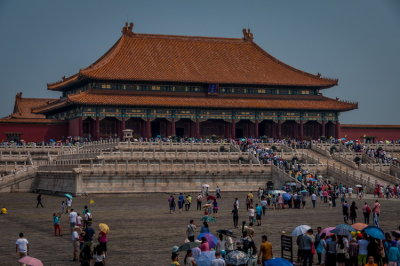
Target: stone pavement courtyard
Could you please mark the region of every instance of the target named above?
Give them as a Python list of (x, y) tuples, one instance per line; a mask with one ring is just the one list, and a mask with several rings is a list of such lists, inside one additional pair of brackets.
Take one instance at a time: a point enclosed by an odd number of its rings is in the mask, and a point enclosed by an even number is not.
[[(89, 205), (90, 198), (96, 202), (89, 207), (94, 216), (94, 228), (98, 234), (97, 223), (107, 223), (111, 229), (109, 236), (107, 265), (168, 265), (172, 246), (182, 244), (185, 238), (185, 229), (190, 219), (194, 219), (197, 225), (201, 224), (200, 220), (202, 213), (195, 210), (195, 203), (190, 212), (169, 214), (167, 200), (169, 194), (163, 193), (147, 194), (120, 194), (96, 195), (74, 198), (73, 207), (80, 212), (85, 204)], [(30, 255), (41, 259), (45, 265), (79, 265), (79, 262), (72, 262), (72, 247), (67, 216), (62, 216), (63, 237), (53, 237), (52, 214), (59, 211), (62, 197), (42, 195), (45, 208), (36, 208), (36, 194), (28, 193), (1, 193), (0, 198), (0, 207), (7, 207), (9, 214), (0, 216), (0, 259), (1, 265), (16, 265), (15, 242), (19, 232), (24, 232), (30, 243)], [(333, 226), (342, 223), (340, 201), (338, 207), (330, 209), (321, 203), (317, 201), (317, 209), (312, 209), (308, 200), (306, 209), (295, 209), (268, 211), (260, 227), (255, 226), (255, 240), (258, 247), (262, 234), (267, 234), (274, 247), (274, 256), (280, 256), (280, 235), (282, 231), (290, 232), (296, 226), (300, 224), (308, 224), (315, 229), (318, 225), (324, 227)], [(240, 201), (240, 216), (239, 221), (248, 220), (245, 208), (245, 192), (227, 192), (222, 194), (223, 199), (219, 201), (220, 210), (218, 214), (217, 222), (209, 225), (212, 232), (218, 229), (229, 229), (233, 227), (231, 215), (231, 209), (234, 197), (238, 197)], [(395, 230), (400, 224), (400, 200), (394, 199), (389, 200), (381, 199), (382, 208), (381, 219), (381, 225), (384, 230)], [(362, 212), (358, 210), (358, 221), (362, 223)], [(373, 204), (374, 198), (368, 197), (367, 202)], [(356, 201), (359, 209), (364, 202)], [(181, 263), (185, 254), (181, 253)]]

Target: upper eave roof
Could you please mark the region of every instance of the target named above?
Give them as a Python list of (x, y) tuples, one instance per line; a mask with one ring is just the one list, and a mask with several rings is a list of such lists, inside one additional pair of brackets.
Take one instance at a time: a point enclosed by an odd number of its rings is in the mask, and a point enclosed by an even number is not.
[(95, 62), (88, 67), (80, 70), (77, 74), (48, 85), (49, 90), (60, 90), (82, 79), (87, 79), (117, 81), (146, 81), (199, 83), (272, 85), (287, 86), (305, 86), (327, 88), (338, 84), (338, 80), (323, 78), (319, 75), (312, 75), (285, 64), (269, 54), (253, 42), (252, 38), (224, 38), (146, 34), (140, 34), (127, 30), (123, 30), (123, 34), (115, 44), (102, 56)]

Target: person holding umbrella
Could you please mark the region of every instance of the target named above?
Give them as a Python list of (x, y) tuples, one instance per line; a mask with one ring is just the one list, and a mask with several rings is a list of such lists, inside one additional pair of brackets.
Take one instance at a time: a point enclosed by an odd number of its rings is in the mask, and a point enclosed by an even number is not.
[(100, 222), (99, 227), (100, 231), (98, 237), (98, 239), (99, 245), (105, 257), (106, 255), (107, 257), (107, 241), (108, 243), (107, 235), (109, 231), (109, 228), (107, 224), (101, 223)]

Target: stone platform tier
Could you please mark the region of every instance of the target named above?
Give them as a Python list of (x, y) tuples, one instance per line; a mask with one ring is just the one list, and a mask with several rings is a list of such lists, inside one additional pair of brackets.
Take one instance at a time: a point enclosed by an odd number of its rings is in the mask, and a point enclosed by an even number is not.
[(62, 193), (66, 192), (75, 194), (98, 193), (156, 192), (182, 192), (199, 191), (204, 183), (209, 184), (212, 190), (218, 185), (226, 191), (246, 191), (255, 190), (259, 187), (265, 187), (267, 182), (271, 181), (279, 185), (284, 184), (284, 179), (274, 179), (272, 175), (272, 165), (263, 165), (254, 161), (248, 153), (239, 151), (238, 146), (228, 143), (128, 143), (119, 142), (114, 145), (105, 146), (101, 143), (81, 148), (75, 151), (68, 151), (59, 155), (50, 162), (44, 163), (39, 166), (37, 177), (36, 190), (44, 192)]

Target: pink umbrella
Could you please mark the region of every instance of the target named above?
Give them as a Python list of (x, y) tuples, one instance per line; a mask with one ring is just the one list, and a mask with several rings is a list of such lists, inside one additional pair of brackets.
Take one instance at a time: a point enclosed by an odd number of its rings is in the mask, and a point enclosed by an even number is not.
[(334, 234), (329, 231), (336, 229), (334, 228), (336, 227), (326, 227), (328, 228), (323, 229), (320, 234), (321, 235), (324, 233), (327, 235), (325, 236), (329, 236)]
[(22, 258), (17, 261), (23, 264), (26, 264), (30, 266), (43, 266), (43, 264), (40, 260), (33, 257), (27, 256), (26, 256)]

